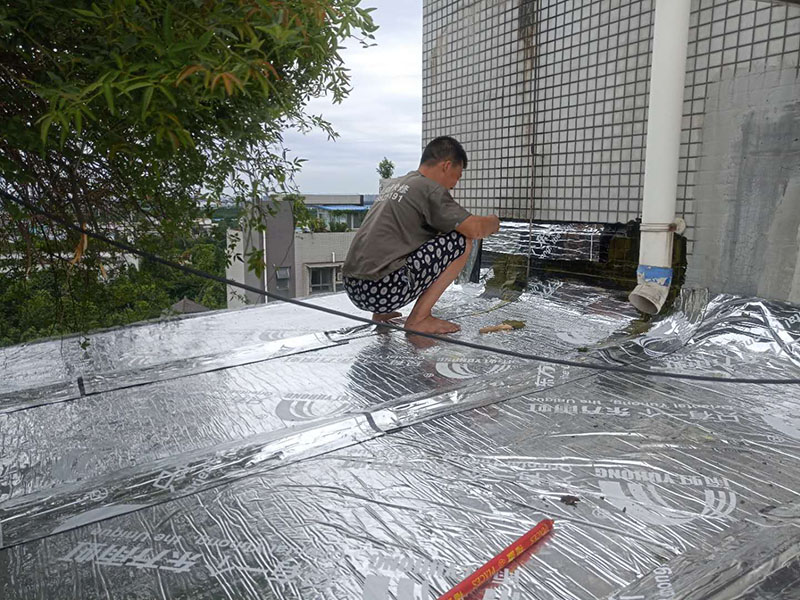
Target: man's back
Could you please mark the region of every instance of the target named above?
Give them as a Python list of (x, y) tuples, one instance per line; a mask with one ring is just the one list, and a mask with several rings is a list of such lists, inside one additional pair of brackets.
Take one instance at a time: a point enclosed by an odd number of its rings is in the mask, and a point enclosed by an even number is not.
[(418, 171), (413, 171), (401, 177), (392, 180), (386, 184), (375, 204), (368, 214), (352, 243), (343, 268), (345, 275), (361, 279), (376, 280), (402, 266), (407, 255), (438, 234), (452, 230), (470, 214), (454, 201), (448, 190), (438, 183), (425, 177)]

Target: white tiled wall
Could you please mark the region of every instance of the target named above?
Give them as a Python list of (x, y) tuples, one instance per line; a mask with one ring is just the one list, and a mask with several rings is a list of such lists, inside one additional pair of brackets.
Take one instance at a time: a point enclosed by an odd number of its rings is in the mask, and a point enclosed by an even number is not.
[(470, 158), (470, 164), (455, 192), (456, 199), (475, 212), (487, 214), (501, 209), (514, 210), (523, 218), (527, 218), (530, 204), (531, 183), (529, 127), (532, 104), (532, 62), (525, 45), (530, 36), (519, 35), (525, 26), (518, 0), (483, 0), (465, 3), (448, 0), (429, 0), (424, 2), (423, 115), (423, 137), (426, 142), (439, 135), (452, 135), (462, 142)]
[[(456, 199), (477, 213), (498, 212), (504, 217), (552, 221), (619, 222), (639, 217), (643, 183), (654, 0), (480, 0), (468, 2), (453, 0), (424, 0), (423, 143), (438, 135), (452, 135), (462, 141), (472, 161), (456, 191)], [(800, 59), (800, 6), (753, 0), (693, 0), (677, 206), (691, 228), (687, 232), (692, 251), (696, 171), (702, 152), (702, 133), (708, 84), (744, 74), (799, 67)]]

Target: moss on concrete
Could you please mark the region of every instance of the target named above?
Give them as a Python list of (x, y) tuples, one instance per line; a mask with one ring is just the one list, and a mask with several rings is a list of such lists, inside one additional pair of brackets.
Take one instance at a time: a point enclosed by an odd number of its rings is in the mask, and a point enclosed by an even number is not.
[(487, 289), (491, 289), (502, 298), (513, 297), (517, 296), (526, 289), (528, 278), (528, 260), (526, 256), (520, 255), (503, 255), (495, 260), (493, 264), (493, 277), (486, 282)]

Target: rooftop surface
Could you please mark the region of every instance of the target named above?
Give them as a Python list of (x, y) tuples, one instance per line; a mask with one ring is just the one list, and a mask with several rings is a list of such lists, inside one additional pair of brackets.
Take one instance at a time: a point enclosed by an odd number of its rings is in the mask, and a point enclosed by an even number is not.
[[(544, 518), (555, 519), (555, 530), (475, 599), (796, 598), (800, 573), (800, 391), (797, 387), (688, 381), (560, 366), (414, 338), (286, 304), (273, 303), (260, 307), (209, 313), (103, 332), (88, 336), (0, 349), (0, 597), (7, 599), (210, 598), (409, 600), (437, 598)], [(642, 327), (622, 294), (577, 283), (533, 280), (518, 301), (506, 302), (487, 296), (482, 285), (453, 286), (444, 297), (442, 315), (463, 325), (458, 338), (563, 359), (723, 377), (800, 377), (800, 313), (791, 305), (684, 290), (672, 313)], [(507, 319), (524, 320), (523, 330), (482, 335), (477, 330)], [(341, 293), (313, 301), (359, 315)]]

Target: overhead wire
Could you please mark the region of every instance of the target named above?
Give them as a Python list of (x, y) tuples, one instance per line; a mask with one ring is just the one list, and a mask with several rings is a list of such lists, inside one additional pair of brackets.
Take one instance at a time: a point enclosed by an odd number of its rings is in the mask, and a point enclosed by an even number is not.
[(620, 373), (692, 381), (745, 384), (770, 385), (800, 385), (800, 378), (760, 378), (726, 377), (680, 373), (670, 371), (650, 370), (627, 366), (621, 366), (556, 358), (491, 346), (465, 340), (414, 330), (387, 322), (380, 322), (367, 318), (273, 293), (268, 291), (165, 259), (146, 250), (142, 250), (124, 242), (114, 240), (76, 224), (71, 223), (1, 189), (0, 197), (21, 207), (34, 214), (42, 216), (68, 229), (127, 252), (180, 271), (228, 285), (276, 300), (358, 322), (435, 340), (443, 343), (514, 358), (605, 372)]

